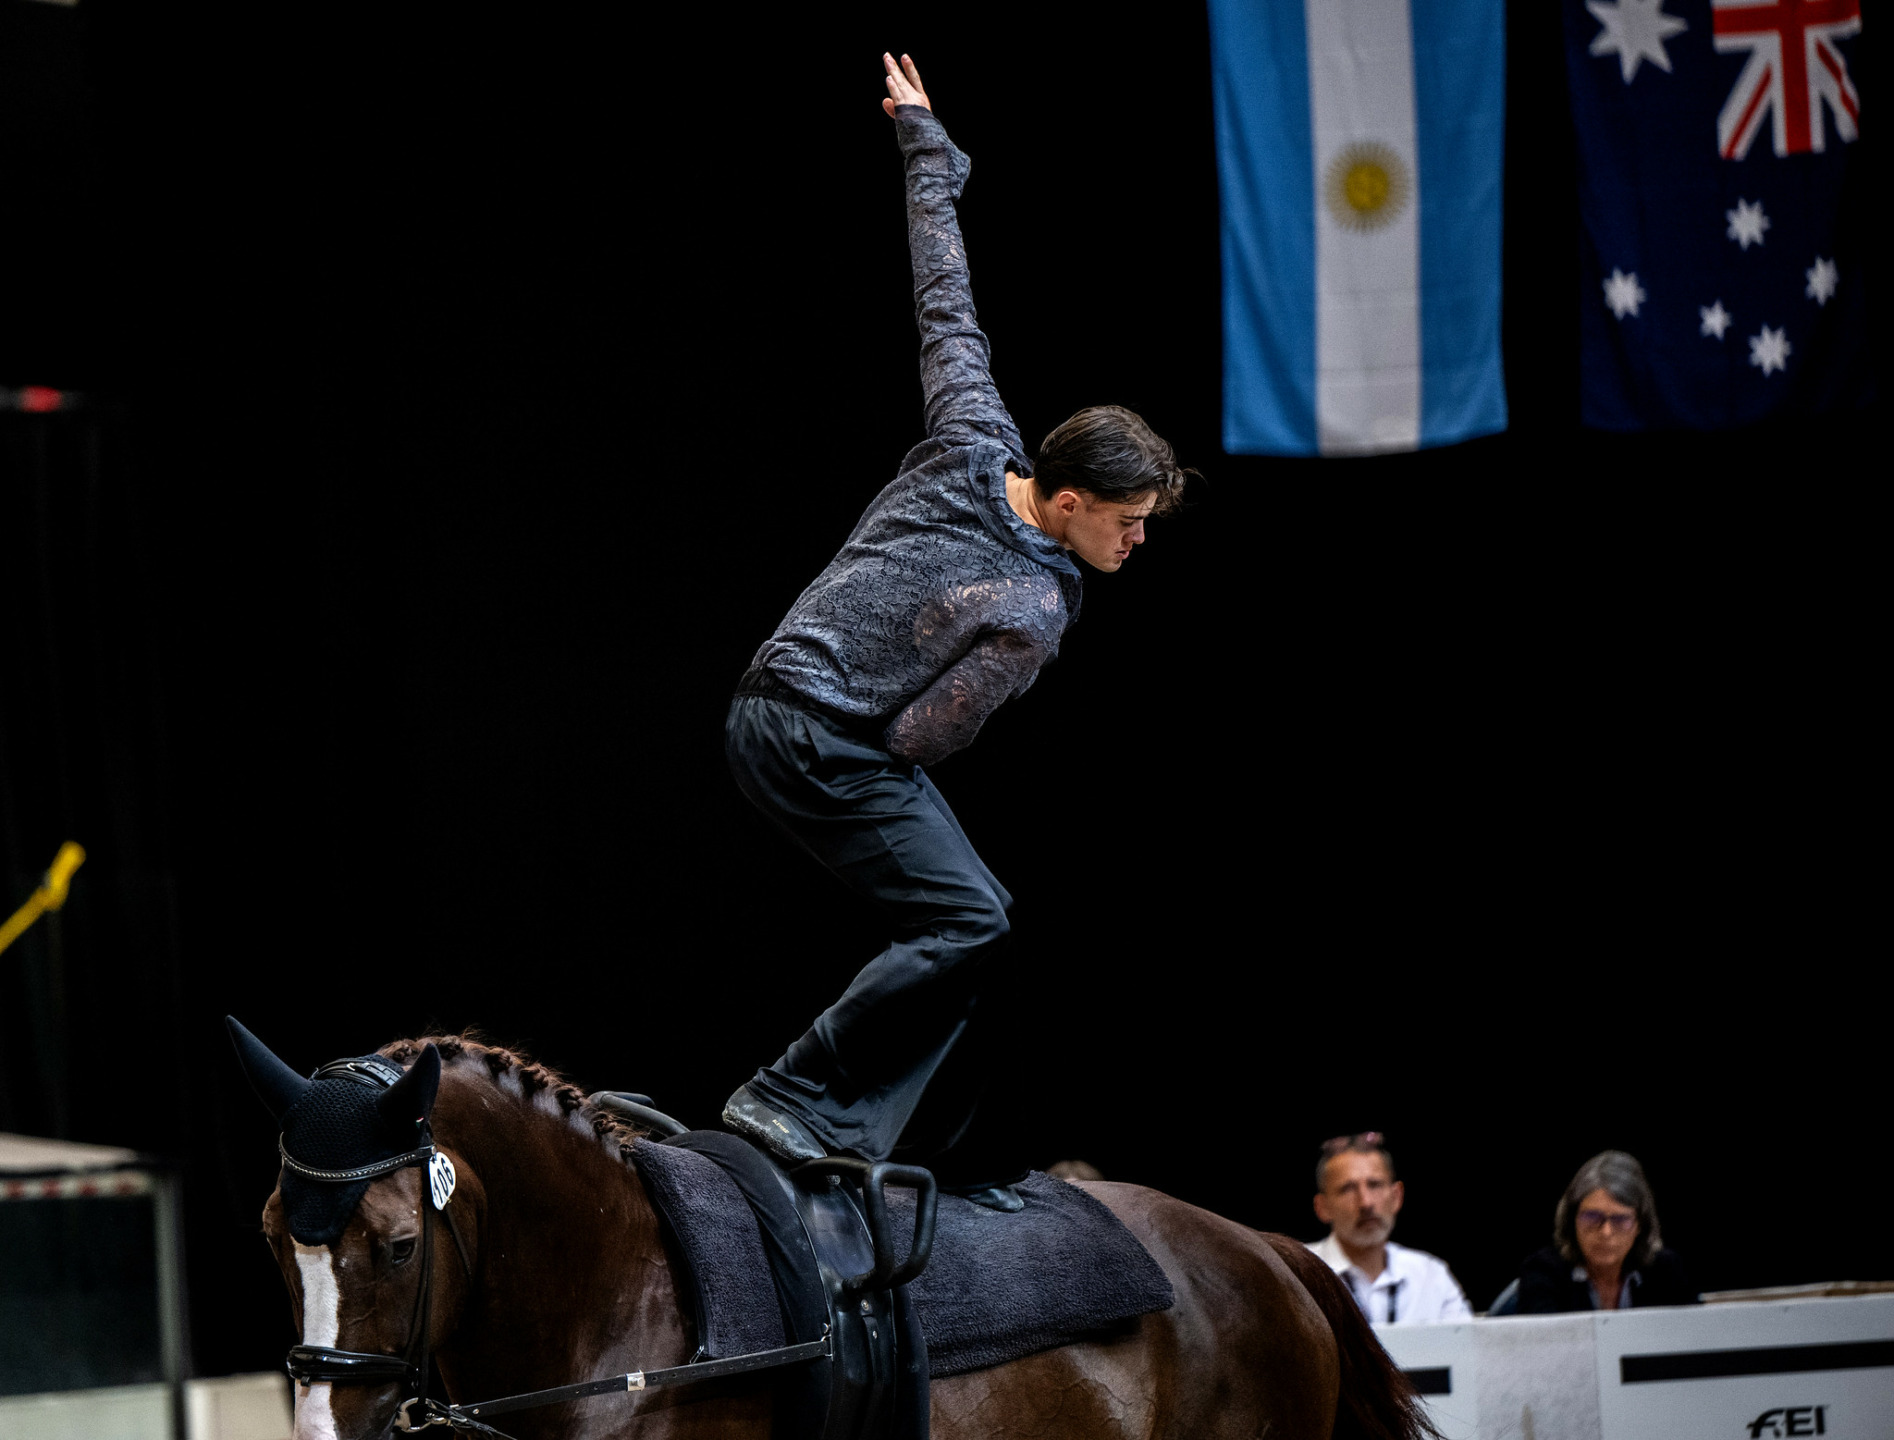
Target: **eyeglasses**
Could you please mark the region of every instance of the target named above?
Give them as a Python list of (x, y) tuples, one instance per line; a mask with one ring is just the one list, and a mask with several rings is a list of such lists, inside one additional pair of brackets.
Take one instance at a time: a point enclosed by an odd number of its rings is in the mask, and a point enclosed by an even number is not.
[(1320, 1148), (1321, 1157), (1325, 1160), (1347, 1153), (1358, 1151), (1364, 1152), (1386, 1148), (1386, 1139), (1382, 1132), (1369, 1131), (1355, 1134), (1338, 1136), (1323, 1142)]
[(1608, 1230), (1616, 1235), (1629, 1233), (1637, 1227), (1636, 1213), (1615, 1213), (1592, 1209), (1584, 1209), (1577, 1214), (1577, 1225), (1579, 1229), (1589, 1231)]

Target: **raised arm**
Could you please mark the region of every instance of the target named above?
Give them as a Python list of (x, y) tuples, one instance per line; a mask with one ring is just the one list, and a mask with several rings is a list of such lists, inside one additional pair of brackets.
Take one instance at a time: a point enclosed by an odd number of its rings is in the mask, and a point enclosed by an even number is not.
[(999, 398), (990, 374), (990, 346), (975, 317), (965, 250), (953, 203), (964, 187), (970, 168), (970, 160), (954, 146), (935, 117), (911, 58), (883, 55), (889, 96), (882, 107), (896, 122), (897, 138), (906, 160), (906, 194), (927, 434), (951, 446), (989, 439), (1008, 447), (1024, 471), (1028, 459), (1019, 432)]

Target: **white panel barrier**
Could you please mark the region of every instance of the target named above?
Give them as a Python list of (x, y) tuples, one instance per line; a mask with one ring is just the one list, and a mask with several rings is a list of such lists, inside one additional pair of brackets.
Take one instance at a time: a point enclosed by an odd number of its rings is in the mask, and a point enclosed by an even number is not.
[[(1383, 1344), (1420, 1387), (1446, 1440), (1784, 1440), (1803, 1436), (1837, 1440), (1894, 1440), (1894, 1295), (1375, 1327)], [(0, 1436), (7, 1440), (171, 1440), (167, 1386), (156, 1384), (57, 1394), (0, 1397)], [(287, 1381), (268, 1373), (186, 1382), (190, 1440), (287, 1440), (291, 1427)]]
[(1852, 1440), (1894, 1440), (1894, 1295), (1495, 1319), (1437, 1325), (1375, 1327), (1385, 1346), (1416, 1382), (1446, 1440), (1780, 1440), (1804, 1436)]
[[(159, 1383), (67, 1392), (0, 1397), (0, 1436), (5, 1440), (173, 1440), (169, 1386)], [(186, 1381), (186, 1410), (190, 1440), (288, 1440), (292, 1426), (287, 1377), (266, 1373)]]
[(187, 1381), (187, 1411), (190, 1440), (288, 1440), (293, 1426), (288, 1378), (278, 1371), (213, 1379)]
[(1478, 1398), (1481, 1392), (1481, 1353), (1474, 1336), (1475, 1322), (1376, 1327), (1376, 1332), (1399, 1363), (1426, 1395), (1430, 1413), (1445, 1440), (1474, 1440), (1479, 1434)]

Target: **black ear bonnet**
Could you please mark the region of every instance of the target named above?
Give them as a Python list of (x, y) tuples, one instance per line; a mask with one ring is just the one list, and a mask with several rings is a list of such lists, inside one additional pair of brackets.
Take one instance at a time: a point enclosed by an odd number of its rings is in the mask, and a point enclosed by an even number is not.
[[(297, 1075), (233, 1018), (226, 1020), (246, 1075), (280, 1125), (282, 1149), (300, 1165), (325, 1170), (348, 1170), (404, 1155), (429, 1142), (428, 1119), (440, 1082), (439, 1052), (430, 1044), (406, 1071), (378, 1054), (329, 1063), (307, 1080)], [(295, 1241), (310, 1246), (331, 1245), (342, 1235), (372, 1179), (337, 1183), (308, 1178), (285, 1166), (281, 1176), (281, 1193), (288, 1227)]]

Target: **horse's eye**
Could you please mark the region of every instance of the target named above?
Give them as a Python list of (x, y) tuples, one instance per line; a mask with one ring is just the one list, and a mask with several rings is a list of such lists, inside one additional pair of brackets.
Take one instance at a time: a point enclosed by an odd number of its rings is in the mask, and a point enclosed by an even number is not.
[(397, 1266), (406, 1264), (413, 1256), (416, 1243), (413, 1238), (402, 1238), (394, 1241), (390, 1248), (390, 1252), (392, 1263)]

